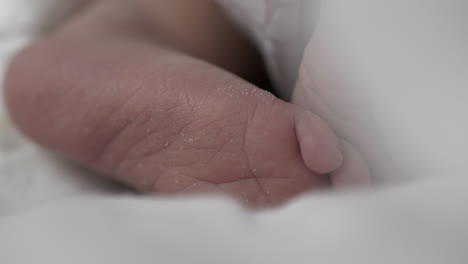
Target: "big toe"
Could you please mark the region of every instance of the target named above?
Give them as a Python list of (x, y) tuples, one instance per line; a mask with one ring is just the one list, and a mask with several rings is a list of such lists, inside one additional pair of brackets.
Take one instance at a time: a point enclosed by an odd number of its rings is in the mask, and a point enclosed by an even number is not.
[(305, 163), (309, 169), (315, 172), (323, 174), (332, 172), (340, 167), (343, 161), (343, 157), (342, 152), (338, 149), (339, 142), (338, 138), (328, 125), (319, 117), (311, 112), (301, 109), (296, 112), (296, 131), (302, 157)]

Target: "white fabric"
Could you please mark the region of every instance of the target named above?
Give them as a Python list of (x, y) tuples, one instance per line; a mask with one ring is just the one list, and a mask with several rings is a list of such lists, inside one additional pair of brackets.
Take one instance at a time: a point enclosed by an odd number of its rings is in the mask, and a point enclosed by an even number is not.
[(385, 264), (403, 263), (407, 264), (466, 263), (466, 247), (467, 243), (466, 226), (468, 215), (465, 210), (464, 179), (460, 181), (444, 182), (426, 182), (419, 185), (364, 194), (316, 195), (302, 198), (280, 211), (255, 214), (246, 213), (229, 201), (202, 200), (196, 199), (177, 201), (154, 200), (131, 197), (81, 197), (59, 200), (25, 212), (0, 219), (0, 262), (5, 263), (88, 263), (92, 264), (157, 263), (233, 263), (255, 264), (260, 263), (305, 263), (342, 264), (346, 263)]
[(251, 34), (263, 52), (273, 80), (277, 86), (278, 93), (284, 97), (289, 97), (297, 79), (297, 74), (299, 65), (302, 59), (302, 51), (307, 43), (309, 34), (304, 29), (306, 16), (314, 15), (315, 12), (311, 14), (306, 10), (310, 10), (318, 0), (259, 0), (255, 1), (247, 0), (217, 0), (227, 8), (228, 12), (245, 30)]
[[(0, 263), (269, 263), (468, 263), (468, 257), (465, 253), (468, 243), (468, 208), (465, 204), (468, 199), (466, 171), (460, 165), (466, 156), (460, 156), (449, 172), (437, 170), (439, 178), (429, 178), (405, 185), (382, 188), (367, 192), (334, 194), (320, 193), (304, 196), (282, 209), (259, 213), (246, 212), (231, 202), (206, 199), (193, 199), (174, 201), (137, 197), (117, 193), (105, 183), (98, 182), (86, 173), (55, 159), (21, 138), (5, 120), (0, 128), (0, 215)], [(350, 56), (363, 55), (368, 50), (373, 51), (370, 57), (355, 56), (353, 71), (357, 74), (370, 77), (373, 85), (379, 87), (370, 98), (382, 129), (390, 128), (387, 120), (399, 126), (396, 113), (383, 112), (388, 109), (401, 110), (397, 107), (378, 107), (383, 102), (390, 104), (400, 100), (403, 89), (441, 82), (440, 67), (424, 68), (425, 78), (419, 78), (422, 74), (393, 78), (398, 70), (385, 64), (391, 59), (401, 58), (406, 70), (420, 68), (428, 60), (418, 60), (410, 54), (414, 47), (387, 43), (381, 28), (370, 30), (394, 20), (394, 13), (410, 14), (407, 7), (422, 4), (423, 0), (401, 0), (393, 1), (359, 0), (353, 1), (329, 0), (322, 10), (322, 16), (317, 31), (322, 32), (331, 24), (345, 45), (338, 50)], [(41, 29), (35, 27), (37, 19), (50, 18), (49, 7), (63, 1), (1, 0), (0, 34), (0, 52), (5, 66), (12, 53)], [(262, 11), (275, 1), (259, 0), (230, 0), (230, 9), (243, 8), (253, 12), (249, 15), (238, 15), (244, 22), (254, 18), (262, 18)], [(402, 20), (389, 40), (400, 40), (412, 35), (426, 20), (410, 24)], [(407, 107), (418, 98), (409, 96), (402, 109), (411, 111), (402, 122), (412, 124), (421, 117), (422, 108), (412, 109)], [(452, 112), (446, 125), (460, 125), (464, 108), (459, 102), (463, 100), (464, 93), (457, 93), (456, 104), (462, 112)], [(435, 141), (442, 140), (437, 126), (431, 135), (431, 126), (425, 125), (425, 135)], [(443, 156), (434, 156), (431, 168), (443, 163), (452, 161)], [(455, 89), (461, 89), (464, 79), (459, 75), (455, 82), (445, 82)], [(361, 42), (370, 33), (379, 33), (377, 42)], [(463, 62), (451, 64), (459, 74), (467, 70)], [(464, 54), (466, 45), (454, 45), (450, 52)], [(394, 156), (403, 155), (401, 145), (391, 145)], [(419, 142), (411, 132), (390, 130), (392, 134), (403, 134)], [(267, 34), (254, 33), (260, 43), (267, 43)], [(437, 150), (448, 151), (452, 145), (436, 144)], [(404, 56), (395, 56), (395, 46), (407, 52)], [(452, 133), (455, 141), (464, 142), (463, 134)], [(435, 49), (420, 49), (420, 55), (430, 55)], [(264, 48), (272, 63), (276, 61), (270, 50)], [(288, 73), (277, 72), (277, 79), (287, 78)], [(440, 42), (425, 42), (423, 47), (432, 47)], [(457, 38), (447, 33), (444, 40)], [(456, 3), (456, 0), (447, 0), (442, 3)], [(377, 43), (380, 50), (370, 49)], [(434, 98), (445, 94), (433, 93)], [(412, 146), (412, 140), (403, 142)], [(390, 15), (382, 10), (392, 10)], [(456, 17), (450, 16), (456, 25)], [(429, 5), (436, 1), (425, 1)]]
[[(388, 161), (393, 161), (404, 176), (413, 178), (438, 177), (452, 178), (450, 176), (468, 174), (468, 123), (466, 118), (468, 111), (468, 48), (468, 21), (466, 15), (468, 2), (461, 0), (394, 0), (390, 1), (378, 0), (331, 0), (323, 1), (320, 24), (314, 37), (323, 46), (327, 46), (335, 56), (339, 56), (338, 63), (355, 81), (347, 84), (348, 92), (343, 91), (346, 97), (360, 97), (370, 106), (360, 109), (362, 115), (370, 112), (373, 116), (374, 125), (388, 154)], [(371, 129), (364, 129), (360, 127), (349, 128), (341, 127), (344, 134), (360, 134), (369, 138)], [(342, 110), (349, 113), (358, 107)], [(331, 107), (340, 109), (340, 104)]]

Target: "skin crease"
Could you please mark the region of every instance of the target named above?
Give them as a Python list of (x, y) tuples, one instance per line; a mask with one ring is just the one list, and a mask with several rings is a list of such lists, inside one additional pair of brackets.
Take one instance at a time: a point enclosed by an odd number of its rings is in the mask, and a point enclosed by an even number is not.
[[(98, 1), (20, 53), (14, 60), (7, 75), (6, 90), (7, 103), (13, 119), (23, 133), (42, 145), (103, 174), (127, 184), (139, 191), (158, 194), (205, 193), (227, 193), (254, 206), (276, 205), (305, 191), (327, 187), (326, 174), (336, 170), (345, 175), (347, 166), (341, 169), (343, 155), (337, 148), (339, 140), (322, 120), (310, 112), (282, 101), (244, 80), (256, 81), (261, 63), (251, 45), (220, 12), (217, 6), (210, 1), (149, 1)], [(187, 19), (174, 19), (182, 15)]]

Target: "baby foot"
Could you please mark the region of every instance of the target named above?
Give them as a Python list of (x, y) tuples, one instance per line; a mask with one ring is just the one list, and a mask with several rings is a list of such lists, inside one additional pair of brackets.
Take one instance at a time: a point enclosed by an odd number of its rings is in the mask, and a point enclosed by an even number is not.
[(39, 42), (19, 55), (13, 63), (8, 77), (6, 94), (13, 118), (24, 133), (44, 146), (59, 152), (84, 165), (129, 185), (140, 191), (161, 194), (170, 194), (190, 192), (221, 192), (230, 194), (253, 205), (277, 204), (302, 192), (326, 186), (328, 182), (323, 174), (330, 173), (341, 166), (343, 158), (337, 147), (339, 142), (335, 135), (321, 119), (306, 110), (284, 102), (231, 74), (209, 64), (162, 48), (148, 47), (126, 43), (122, 45), (100, 45), (78, 46), (56, 40)]
[[(211, 1), (193, 2), (193, 12), (185, 9), (186, 1), (99, 1), (97, 3), (21, 53), (14, 59), (7, 77), (6, 98), (12, 117), (22, 131), (40, 144), (111, 178), (127, 184), (139, 191), (158, 194), (206, 193), (227, 193), (254, 206), (280, 203), (302, 192), (328, 186), (330, 172), (338, 178), (358, 169), (354, 152), (338, 140), (330, 128), (319, 118), (304, 109), (282, 101), (213, 64), (245, 76), (253, 73), (259, 67), (244, 63), (239, 57), (254, 57), (249, 46), (223, 16)], [(166, 14), (174, 11), (187, 13), (183, 26)], [(141, 10), (137, 16), (128, 10)], [(147, 19), (140, 20), (144, 13)]]

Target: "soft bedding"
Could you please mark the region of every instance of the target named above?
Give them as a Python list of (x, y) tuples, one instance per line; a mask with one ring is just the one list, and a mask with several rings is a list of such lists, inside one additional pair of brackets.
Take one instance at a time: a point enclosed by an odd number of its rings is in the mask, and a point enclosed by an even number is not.
[[(232, 201), (198, 198), (171, 200), (138, 196), (95, 177), (47, 153), (20, 136), (8, 122), (4, 109), (0, 133), (0, 263), (364, 263), (467, 263), (468, 229), (467, 154), (466, 98), (466, 29), (463, 10), (468, 6), (463, 1), (407, 0), (384, 1), (380, 0), (332, 0), (321, 3), (320, 19), (315, 19), (314, 35), (305, 54), (302, 69), (298, 74), (297, 50), (282, 46), (287, 40), (306, 33), (283, 30), (298, 27), (297, 11), (305, 6), (299, 0), (222, 1), (233, 18), (243, 22), (242, 26), (254, 36), (265, 54), (272, 74), (284, 95), (291, 93), (295, 102), (320, 112), (343, 136), (357, 145), (368, 158), (380, 182), (391, 183), (377, 186), (370, 190), (346, 190), (303, 195), (283, 208), (255, 213), (244, 210)], [(12, 55), (56, 18), (67, 12), (71, 1), (1, 0), (0, 5), (0, 52), (3, 74)], [(317, 69), (317, 62), (306, 61), (321, 54), (330, 54), (328, 67), (339, 71), (320, 74), (346, 80), (338, 94), (314, 87), (306, 80), (308, 71)], [(327, 106), (311, 105), (315, 93), (329, 99)], [(298, 41), (294, 46), (299, 48), (307, 43)], [(294, 93), (289, 89), (296, 83)]]

